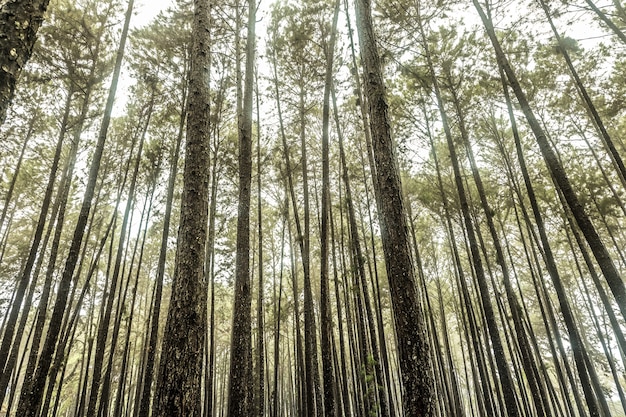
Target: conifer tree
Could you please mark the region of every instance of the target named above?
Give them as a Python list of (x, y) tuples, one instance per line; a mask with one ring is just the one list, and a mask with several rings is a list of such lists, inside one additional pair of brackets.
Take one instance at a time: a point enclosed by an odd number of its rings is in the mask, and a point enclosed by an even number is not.
[(204, 260), (208, 221), (209, 171), (209, 97), (208, 74), (210, 67), (209, 42), (209, 5), (207, 0), (194, 0), (194, 10), (192, 30), (191, 65), (188, 89), (187, 126), (187, 140), (185, 150), (184, 181), (176, 257), (176, 267), (161, 353), (159, 373), (152, 414), (159, 417), (174, 416), (186, 416), (199, 417), (201, 413), (201, 384), (204, 342), (206, 331), (206, 286), (204, 274)]

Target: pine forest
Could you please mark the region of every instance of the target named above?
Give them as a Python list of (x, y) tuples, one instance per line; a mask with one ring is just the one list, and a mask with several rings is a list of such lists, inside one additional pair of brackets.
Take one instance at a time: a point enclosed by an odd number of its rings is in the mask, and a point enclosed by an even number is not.
[(626, 6), (617, 0), (73, 0), (0, 0), (0, 416), (39, 417), (281, 417), (625, 417), (626, 411)]

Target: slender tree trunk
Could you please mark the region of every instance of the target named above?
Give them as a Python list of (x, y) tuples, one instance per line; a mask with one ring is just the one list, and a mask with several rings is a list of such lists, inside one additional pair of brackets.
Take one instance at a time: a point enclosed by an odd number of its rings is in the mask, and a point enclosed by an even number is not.
[[(527, 194), (534, 213), (538, 226), (541, 235), (543, 221), (539, 209), (537, 205), (533, 187), (529, 177), (522, 151), (522, 147), (520, 137), (517, 129), (517, 125), (504, 74), (500, 68), (501, 80), (508, 113), (515, 143), (517, 157), (527, 190)], [(517, 207), (514, 207), (518, 224), (522, 238), (522, 245), (524, 249), (536, 293), (537, 293), (537, 299), (547, 334), (551, 334), (548, 316), (549, 312), (540, 293), (538, 282), (528, 251), (527, 244), (524, 238), (521, 224), (519, 219)], [(567, 386), (563, 372), (555, 346), (555, 342), (553, 337), (549, 337), (548, 340), (556, 371), (559, 382), (563, 391), (567, 391)], [(523, 203), (520, 207), (530, 235), (535, 241), (539, 241), (534, 232), (531, 228), (529, 216)], [(524, 202), (522, 195), (509, 164), (508, 172), (514, 188), (520, 202)], [(546, 235), (545, 239), (542, 237), (546, 259), (550, 257), (551, 251)], [(573, 392), (574, 398), (580, 415), (582, 408), (577, 389), (574, 387)], [(571, 415), (575, 415), (569, 398), (565, 398), (564, 401)], [(562, 357), (564, 352), (560, 338), (555, 339)], [(534, 346), (536, 352), (539, 352), (536, 340)], [(570, 372), (569, 367), (564, 368), (569, 377)], [(557, 270), (548, 267), (548, 272)]]
[(404, 391), (404, 414), (410, 416), (429, 416), (433, 414), (432, 399), (432, 379), (424, 319), (419, 302), (410, 252), (405, 213), (403, 204), (399, 174), (392, 139), (381, 65), (374, 35), (369, 0), (356, 0), (357, 25), (365, 79), (365, 89), (369, 108), (370, 124), (377, 174), (374, 188), (378, 196), (377, 201), (379, 208), (382, 238), (392, 302), (402, 380)]
[(141, 396), (141, 400), (138, 412), (138, 417), (148, 417), (156, 357), (157, 343), (163, 286), (165, 271), (165, 265), (167, 253), (167, 245), (169, 237), (171, 216), (174, 198), (174, 191), (178, 169), (178, 163), (181, 145), (184, 134), (185, 122), (187, 115), (187, 89), (189, 73), (187, 70), (187, 78), (183, 83), (182, 101), (180, 118), (179, 123), (178, 135), (170, 155), (170, 167), (163, 225), (157, 269), (155, 281), (155, 291), (154, 302), (150, 319), (150, 332), (148, 340), (146, 364), (143, 381), (137, 382), (142, 385)]
[(251, 416), (253, 407), (253, 384), (251, 364), (251, 316), (250, 249), (250, 209), (252, 165), (252, 114), (254, 73), (256, 5), (255, 0), (248, 0), (248, 24), (246, 54), (246, 62), (243, 103), (242, 113), (238, 114), (239, 144), (239, 199), (237, 225), (237, 241), (233, 322), (231, 341), (230, 376), (228, 400), (228, 417), (234, 417)]
[[(613, 32), (622, 42), (626, 43), (626, 36), (620, 28), (603, 12), (590, 0), (584, 0), (587, 4), (593, 11)], [(613, 2), (618, 4), (618, 1)], [(624, 12), (621, 9), (620, 12)]]
[[(124, 382), (126, 378), (128, 357), (130, 348), (129, 347), (131, 336), (132, 325), (135, 312), (135, 302), (137, 295), (139, 280), (143, 258), (147, 232), (149, 225), (149, 220), (146, 220), (144, 228), (139, 258), (134, 280), (131, 300), (130, 305), (130, 313), (126, 325), (125, 345), (123, 352), (124, 356), (120, 374), (121, 378), (116, 395), (115, 404), (113, 410), (113, 415), (117, 416), (121, 416), (122, 398), (122, 394), (124, 390)], [(151, 187), (149, 202), (147, 195), (143, 210), (145, 213), (147, 203), (148, 206), (146, 219), (150, 219), (150, 214), (152, 210), (153, 201), (156, 185), (156, 181)], [(112, 363), (110, 360), (109, 364), (110, 368)], [(100, 413), (102, 416), (107, 414)], [(142, 212), (142, 218), (144, 217)]]
[[(461, 318), (465, 332), (464, 331), (467, 342), (473, 346), (469, 353), (470, 355), (474, 354), (476, 358), (475, 362), (477, 366), (472, 366), (472, 373), (475, 383), (476, 396), (478, 401), (478, 406), (482, 414), (493, 413), (493, 402), (491, 396), (492, 389), (490, 384), (484, 357), (479, 338), (479, 331), (477, 327), (473, 304), (471, 300), (460, 258), (453, 227), (452, 226), (452, 214), (448, 204), (447, 196), (444, 190), (440, 166), (432, 135), (430, 131), (430, 125), (425, 108), (423, 109), (424, 117), (426, 121), (428, 132), (428, 136), (435, 166), (438, 189), (442, 199), (444, 212), (444, 217), (450, 246), (454, 261), (455, 273), (457, 284), (460, 289), (459, 302), (461, 309), (465, 309), (465, 318)], [(478, 376), (475, 368), (478, 368)]]
[(299, 89), (298, 111), (299, 115), (299, 132), (302, 156), (301, 161), (303, 196), (303, 219), (304, 227), (303, 232), (300, 236), (302, 243), (303, 282), (304, 304), (303, 308), (304, 316), (305, 361), (306, 377), (306, 400), (310, 416), (315, 415), (319, 417), (323, 416), (322, 396), (320, 392), (320, 386), (317, 353), (317, 329), (314, 308), (311, 279), (310, 254), (310, 204), (309, 199), (310, 195), (308, 161), (306, 138), (306, 115), (304, 85), (300, 84)]
[(258, 88), (258, 83), (255, 76), (255, 81), (257, 124), (257, 215), (258, 237), (258, 287), (257, 310), (257, 342), (256, 351), (257, 359), (256, 366), (257, 370), (256, 375), (256, 402), (255, 406), (257, 415), (261, 417), (265, 415), (265, 401), (264, 378), (265, 374), (264, 357), (264, 321), (263, 316), (264, 312), (263, 307), (264, 298), (263, 253), (262, 200), (261, 183), (262, 172), (261, 157), (260, 111)]
[[(41, 242), (52, 198), (64, 140), (66, 134), (74, 91), (70, 87), (65, 101), (64, 110), (60, 126), (60, 130), (56, 145), (48, 180), (38, 218), (27, 259), (18, 279), (17, 288), (4, 330), (2, 341), (0, 345), (0, 369), (4, 371), (9, 355), (10, 349), (15, 333), (15, 328), (20, 312), (23, 315), (28, 315), (30, 307), (29, 302), (22, 306), (27, 287), (31, 281), (31, 277)], [(7, 370), (11, 374), (11, 368)], [(22, 338), (20, 333), (17, 337)]]
[[(4, 223), (12, 197), (15, 185), (20, 172), (21, 167), (26, 148), (29, 143), (35, 129), (35, 124), (38, 119), (39, 115), (34, 115), (29, 124), (20, 152), (17, 163), (4, 199), (2, 211), (0, 215), (0, 230), (2, 230)], [(1, 256), (0, 258), (0, 265), (1, 263)]]
[[(104, 349), (100, 357), (99, 350), (101, 339), (106, 344), (107, 336), (112, 310), (116, 287), (119, 280), (119, 270), (121, 262), (125, 262), (121, 274), (122, 280), (125, 273), (126, 264), (131, 271), (138, 244), (135, 244), (131, 262), (129, 263), (123, 260), (124, 242), (126, 235), (127, 223), (129, 211), (134, 207), (136, 199), (136, 188), (146, 135), (153, 111), (156, 91), (153, 88), (146, 113), (143, 117), (145, 121), (139, 132), (139, 146), (135, 160), (135, 164), (129, 189), (124, 217), (122, 221), (118, 250), (113, 274), (111, 287), (104, 318), (100, 325), (96, 345), (96, 354), (94, 362), (94, 374), (88, 415), (93, 415), (89, 413), (92, 399), (97, 400), (97, 384), (102, 383), (102, 397), (98, 407), (98, 415), (108, 415), (108, 407), (110, 391), (110, 382), (113, 362), (121, 325), (121, 311), (124, 307), (130, 278), (130, 272), (124, 288), (124, 296), (118, 298), (113, 330), (111, 336), (108, 363), (101, 382), (99, 377), (104, 356)], [(128, 222), (129, 228), (132, 223), (132, 220)], [(126, 244), (127, 249), (131, 242)]]
[(339, 277), (336, 256), (336, 234), (331, 205), (329, 214), (330, 218), (331, 238), (331, 252), (333, 255), (333, 279), (335, 294), (339, 339), (339, 356), (338, 361), (340, 365), (338, 366), (337, 375), (341, 375), (341, 386), (340, 390), (343, 408), (341, 415), (345, 417), (352, 415), (352, 410), (350, 396), (348, 386), (348, 366), (346, 358), (345, 338), (344, 333), (343, 322), (344, 318), (342, 305), (340, 300)]
[[(54, 235), (50, 250), (50, 254), (46, 271), (44, 285), (38, 304), (30, 352), (25, 372), (26, 377), (25, 382), (27, 386), (30, 382), (28, 376), (33, 375), (36, 367), (40, 344), (43, 333), (56, 262), (64, 223), (67, 200), (69, 195), (78, 146), (79, 137), (86, 112), (87, 103), (84, 102), (69, 153), (59, 186), (59, 190), (52, 209), (52, 214), (44, 240), (43, 247), (45, 248), (56, 219), (56, 227), (54, 227)], [(37, 280), (43, 261), (43, 253), (37, 262), (30, 290), (23, 308), (22, 316), (18, 328), (17, 334), (22, 334), (25, 328)], [(2, 402), (8, 382), (8, 377), (17, 357), (21, 344), (21, 338), (16, 338), (7, 364), (5, 368), (5, 374), (0, 377), (0, 405)], [(88, 101), (89, 92), (87, 92), (84, 99)]]
[(217, 202), (218, 179), (217, 172), (217, 167), (218, 143), (215, 139), (214, 162), (212, 169), (211, 198), (209, 212), (209, 222), (207, 250), (209, 253), (207, 270), (208, 274), (207, 279), (210, 279), (210, 289), (211, 305), (209, 315), (209, 342), (208, 363), (206, 387), (205, 415), (210, 416), (214, 415), (214, 398), (215, 362), (216, 351), (215, 324), (215, 226), (215, 222)]
[[(280, 347), (280, 335), (282, 320), (281, 321), (282, 305), (282, 292), (283, 286), (284, 264), (285, 232), (287, 220), (287, 218), (282, 218), (281, 238), (280, 269), (279, 274), (278, 297), (278, 301), (274, 300), (275, 309), (275, 316), (276, 324), (274, 338), (274, 360), (272, 397), (272, 408), (271, 417), (278, 417), (279, 413), (279, 409), (280, 397), (278, 389), (279, 389), (279, 369)], [(283, 206), (286, 213), (288, 210), (288, 200), (286, 198)]]
[(204, 278), (204, 263), (208, 215), (209, 145), (208, 141), (210, 108), (210, 95), (207, 80), (210, 62), (209, 51), (209, 5), (207, 0), (194, 0), (194, 15), (192, 29), (192, 43), (187, 116), (187, 135), (182, 202), (176, 259), (176, 270), (172, 286), (172, 292), (161, 352), (159, 376), (155, 398), (154, 417), (181, 416), (199, 417), (201, 413), (201, 382), (204, 340), (206, 332), (206, 286)]
[[(566, 63), (586, 108), (589, 113), (596, 128), (609, 154), (622, 185), (626, 188), (626, 168), (622, 159), (617, 150), (611, 137), (606, 129), (602, 120), (589, 94), (575, 68), (568, 52), (558, 31), (555, 26), (551, 17), (549, 8), (544, 0), (538, 0), (546, 15), (548, 21), (558, 44), (561, 46), (560, 51)], [(591, 0), (585, 0), (589, 3)]]
[(535, 378), (536, 373), (535, 364), (532, 359), (524, 327), (520, 315), (521, 309), (513, 291), (508, 267), (504, 256), (504, 252), (494, 224), (493, 217), (494, 212), (488, 203), (484, 186), (476, 162), (465, 126), (465, 122), (458, 95), (451, 79), (451, 74), (447, 72), (452, 99), (459, 119), (459, 127), (473, 175), (485, 217), (496, 253), (496, 260), (500, 267), (506, 294), (515, 328), (516, 339), (520, 347), (525, 375), (530, 388), (537, 414), (540, 416), (549, 415), (549, 409), (544, 406), (542, 399), (546, 394), (540, 391), (540, 386)]
[(328, 417), (336, 416), (335, 395), (336, 391), (335, 384), (335, 376), (333, 370), (333, 360), (335, 353), (332, 348), (333, 324), (329, 296), (329, 235), (330, 189), (329, 146), (330, 106), (330, 92), (332, 87), (335, 38), (340, 2), (336, 0), (329, 43), (326, 46), (326, 59), (327, 63), (326, 70), (324, 91), (322, 121), (322, 205), (320, 238), (321, 242), (320, 300), (321, 320), (320, 318), (322, 359), (324, 403), (324, 414)]
[[(129, 227), (129, 220), (135, 200), (135, 192), (145, 136), (145, 128), (142, 132), (138, 132), (139, 137), (139, 146), (136, 157), (121, 226), (120, 233), (110, 286), (107, 290), (108, 296), (105, 303), (104, 312), (99, 324), (96, 340), (96, 348), (92, 373), (92, 381), (87, 411), (88, 416), (96, 415), (101, 387), (102, 387), (102, 404), (108, 404), (108, 386), (106, 374), (112, 369), (108, 365), (103, 379), (102, 372), (107, 341), (113, 308), (115, 302), (117, 289), (120, 278), (125, 272), (121, 271), (124, 254), (127, 249), (126, 242), (126, 237)], [(110, 349), (110, 357), (114, 356), (119, 329), (119, 322), (115, 319)], [(131, 159), (136, 137), (135, 137), (131, 146)], [(118, 300), (118, 305), (123, 298), (120, 293)]]
[[(293, 183), (291, 159), (283, 121), (281, 104), (279, 90), (278, 77), (275, 54), (272, 57), (272, 63), (274, 74), (274, 84), (276, 95), (276, 102), (279, 121), (280, 134), (285, 162), (285, 164), (288, 193), (291, 201), (294, 214), (293, 215), (295, 223), (297, 236), (297, 240), (303, 260), (303, 267), (305, 276), (308, 271), (308, 267), (304, 267), (306, 265), (305, 258), (305, 248), (301, 224), (297, 206), (297, 201)], [(297, 291), (296, 274), (293, 274), (294, 286), (295, 317), (299, 315), (299, 307)], [(297, 347), (296, 361), (299, 365), (302, 357), (298, 352), (301, 345), (300, 340), (300, 327), (296, 324), (296, 333), (298, 340), (296, 341)], [(313, 397), (308, 397), (299, 391), (299, 397), (307, 397), (303, 402), (297, 401), (298, 405), (309, 407), (309, 402), (313, 401)], [(299, 373), (303, 378), (297, 383), (305, 383), (301, 388), (306, 389), (308, 385), (306, 384), (306, 369), (301, 369), (298, 365)], [(307, 414), (308, 409), (304, 409), (305, 414)], [(290, 243), (292, 241), (290, 233)], [(291, 268), (295, 268), (294, 264)], [(296, 319), (295, 323), (299, 323)]]

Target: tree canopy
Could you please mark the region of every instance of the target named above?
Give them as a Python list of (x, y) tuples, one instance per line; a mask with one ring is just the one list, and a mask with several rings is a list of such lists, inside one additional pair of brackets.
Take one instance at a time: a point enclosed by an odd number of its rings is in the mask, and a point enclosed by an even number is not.
[(133, 0), (0, 0), (0, 367), (0, 414), (10, 416), (433, 416), (616, 417), (626, 415), (626, 142), (626, 13), (620, 1), (439, 1), (430, 3), (386, 0), (173, 1), (152, 19), (140, 24)]

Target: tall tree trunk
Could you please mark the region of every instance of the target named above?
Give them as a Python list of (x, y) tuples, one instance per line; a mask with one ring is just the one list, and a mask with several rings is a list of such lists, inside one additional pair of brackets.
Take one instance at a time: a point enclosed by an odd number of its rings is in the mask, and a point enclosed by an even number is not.
[(309, 196), (310, 196), (307, 148), (306, 141), (306, 113), (304, 84), (300, 83), (298, 87), (299, 91), (298, 109), (299, 119), (299, 132), (302, 156), (301, 161), (303, 196), (303, 221), (304, 225), (303, 232), (299, 237), (302, 241), (301, 245), (303, 269), (303, 299), (305, 355), (306, 385), (306, 399), (310, 417), (314, 415), (319, 417), (323, 416), (322, 396), (320, 392), (320, 386), (317, 353), (317, 331), (312, 290), (310, 258), (311, 254), (310, 245), (310, 207)]
[[(0, 230), (2, 230), (4, 223), (12, 197), (14, 189), (21, 167), (26, 149), (29, 143), (35, 129), (35, 125), (39, 118), (39, 114), (35, 114), (31, 119), (19, 154), (17, 163), (7, 190), (6, 194), (4, 198), (2, 211), (0, 215)], [(0, 264), (2, 259), (0, 256)], [(8, 230), (8, 226), (7, 228), (4, 230)]]
[(256, 414), (260, 417), (265, 416), (265, 383), (264, 379), (265, 375), (264, 356), (264, 320), (263, 316), (264, 312), (263, 307), (264, 300), (263, 249), (262, 201), (261, 182), (262, 173), (261, 152), (260, 113), (258, 86), (258, 81), (255, 75), (255, 90), (257, 121), (257, 215), (258, 237), (258, 286), (257, 309), (257, 321), (256, 370), (256, 403), (255, 401)]
[[(620, 40), (626, 44), (626, 36), (622, 30), (603, 12), (590, 0), (584, 0), (587, 4), (596, 14), (613, 32)], [(619, 4), (618, 0), (613, 2), (617, 5)], [(618, 10), (623, 13), (623, 11), (620, 6)]]
[[(541, 233), (543, 222), (528, 173), (522, 151), (522, 146), (515, 119), (506, 81), (504, 74), (500, 67), (500, 73), (503, 91), (515, 144), (517, 157), (526, 187), (528, 198), (533, 209), (540, 233), (542, 243), (546, 258), (551, 259), (551, 249), (546, 235)], [(537, 278), (524, 236), (516, 205), (514, 207), (518, 225), (522, 239), (522, 243), (529, 267), (545, 329), (547, 334), (551, 334), (549, 322), (549, 317), (551, 310), (549, 303), (546, 307), (537, 282), (544, 282)], [(569, 378), (571, 373), (569, 366), (561, 366), (555, 345), (555, 340), (561, 356), (565, 357), (563, 347), (560, 338), (549, 337), (548, 341), (559, 383), (564, 394), (568, 392), (563, 367)], [(523, 202), (520, 206), (530, 236), (536, 242), (540, 241), (531, 226), (530, 219)], [(512, 164), (508, 163), (507, 170), (515, 192), (520, 202), (524, 201), (523, 197), (511, 168)], [(580, 414), (582, 414), (582, 407), (577, 388), (574, 387), (573, 392), (575, 402)], [(574, 416), (574, 411), (569, 397), (563, 399), (570, 414)], [(548, 273), (559, 273), (554, 269), (548, 266)], [(538, 355), (539, 350), (535, 339), (534, 348)], [(535, 246), (532, 245), (533, 254), (536, 258)], [(553, 263), (547, 260), (546, 265)]]
[[(275, 53), (272, 57), (273, 74), (273, 78), (276, 96), (276, 102), (278, 115), (281, 140), (285, 162), (287, 185), (287, 193), (289, 194), (293, 210), (293, 216), (295, 223), (297, 236), (297, 240), (303, 262), (303, 268), (305, 276), (308, 272), (308, 268), (305, 255), (306, 251), (304, 243), (302, 228), (298, 211), (297, 202), (293, 181), (291, 159), (283, 121), (281, 103), (280, 99), (276, 58)], [(299, 307), (297, 291), (297, 275), (294, 273), (294, 288), (295, 316), (299, 315)], [(309, 407), (314, 401), (312, 394), (307, 392), (305, 401), (301, 404), (298, 400), (298, 405)], [(299, 375), (303, 375), (305, 377), (297, 383), (305, 383), (302, 388), (306, 390), (309, 385), (307, 383), (306, 369), (302, 369), (298, 366), (300, 371)], [(296, 333), (298, 340), (296, 343), (299, 351), (301, 345), (299, 340), (300, 334), (300, 327), (296, 325)], [(301, 355), (297, 354), (296, 360), (300, 365)], [(304, 409), (306, 414), (308, 409)], [(292, 242), (291, 237), (290, 233), (290, 242)], [(295, 268), (294, 264), (291, 269)]]
[[(345, 152), (343, 144), (343, 137), (338, 130), (340, 158), (342, 174), (341, 174), (345, 187), (345, 201), (347, 210), (350, 239), (350, 243), (355, 270), (354, 275), (356, 282), (355, 294), (358, 299), (357, 303), (364, 306), (368, 324), (369, 336), (369, 344), (371, 351), (373, 362), (362, 364), (367, 368), (373, 366), (376, 379), (372, 379), (368, 388), (374, 396), (377, 392), (382, 415), (386, 417), (389, 413), (386, 397), (384, 379), (382, 374), (380, 357), (378, 343), (375, 332), (371, 309), (371, 304), (369, 296), (369, 290), (365, 282), (366, 278), (364, 263), (365, 262), (358, 232), (357, 222), (346, 160)], [(332, 96), (337, 128), (339, 128), (335, 93), (333, 88)], [(370, 356), (368, 345), (364, 338), (364, 357)], [(361, 294), (364, 301), (361, 302)]]
[[(108, 363), (102, 381), (100, 376), (102, 368), (109, 325), (111, 318), (116, 289), (120, 276), (123, 278), (127, 262), (124, 260), (124, 267), (120, 274), (120, 267), (123, 260), (123, 254), (129, 245), (124, 243), (127, 231), (127, 223), (129, 229), (132, 222), (132, 217), (129, 223), (128, 216), (136, 201), (136, 192), (138, 175), (143, 152), (143, 148), (154, 105), (155, 93), (153, 89), (146, 113), (143, 117), (145, 121), (138, 132), (139, 138), (139, 144), (129, 189), (124, 216), (122, 221), (118, 248), (105, 313), (99, 327), (96, 343), (96, 354), (94, 358), (94, 367), (90, 401), (87, 415), (93, 415), (91, 411), (95, 411), (98, 397), (98, 390), (101, 383), (102, 396), (98, 410), (98, 415), (108, 415), (107, 409), (109, 400), (110, 382), (110, 377), (112, 370), (112, 363), (114, 356), (121, 324), (121, 307), (126, 301), (126, 294), (130, 278), (126, 281), (124, 296), (118, 298), (113, 330), (111, 336)], [(137, 247), (137, 243), (133, 253), (133, 260)], [(128, 269), (132, 269), (132, 260)]]
[(382, 238), (392, 302), (402, 380), (404, 391), (404, 414), (411, 416), (432, 416), (432, 379), (424, 319), (417, 292), (413, 267), (411, 259), (405, 210), (404, 209), (399, 175), (391, 133), (384, 83), (382, 77), (382, 70), (372, 24), (370, 0), (356, 0), (357, 25), (365, 79), (365, 89), (369, 108), (370, 124), (377, 174), (375, 184), (375, 188), (380, 216)]
[[(146, 196), (143, 211), (146, 212), (146, 205), (148, 205), (146, 219), (141, 242), (141, 248), (134, 280), (131, 300), (130, 305), (130, 312), (127, 320), (126, 327), (125, 344), (123, 352), (123, 359), (122, 366), (120, 370), (120, 377), (121, 381), (119, 383), (113, 410), (113, 415), (117, 416), (121, 416), (122, 398), (122, 394), (124, 390), (124, 383), (126, 379), (128, 358), (130, 347), (129, 348), (133, 320), (135, 313), (135, 302), (138, 290), (140, 273), (142, 269), (142, 264), (146, 239), (146, 235), (148, 230), (150, 215), (152, 210), (156, 181), (150, 186), (150, 197)], [(129, 273), (129, 282), (132, 271), (132, 261)], [(159, 158), (157, 172), (160, 167), (161, 161)], [(108, 375), (108, 379), (110, 382), (110, 372), (107, 371)], [(112, 362), (109, 360), (109, 367), (111, 367)], [(142, 221), (145, 215), (142, 212)], [(103, 412), (99, 415), (106, 415)], [(105, 392), (103, 388), (103, 397)], [(154, 177), (157, 178), (156, 172)], [(142, 222), (140, 220), (140, 227)], [(111, 383), (104, 381), (108, 384)], [(101, 401), (104, 402), (105, 398)]]
[[(431, 132), (430, 123), (426, 110), (423, 106), (422, 108), (427, 129), (430, 146), (433, 157), (437, 179), (437, 186), (442, 199), (447, 236), (454, 261), (454, 272), (458, 287), (460, 287), (459, 304), (464, 313), (462, 319), (464, 330), (464, 334), (468, 342), (472, 347), (469, 352), (470, 358), (472, 354), (476, 357), (475, 361), (476, 365), (471, 368), (479, 409), (482, 414), (494, 413), (491, 393), (492, 389), (490, 384), (482, 348), (481, 347), (474, 309), (461, 262), (452, 223), (453, 216), (448, 203), (448, 199), (444, 189), (439, 161)], [(475, 369), (478, 368), (478, 374)]]
[[(59, 190), (52, 209), (52, 214), (44, 240), (43, 246), (45, 249), (52, 228), (54, 227), (54, 235), (50, 250), (50, 254), (46, 271), (43, 289), (39, 300), (28, 361), (24, 375), (33, 375), (36, 366), (40, 343), (43, 333), (53, 279), (64, 222), (67, 200), (69, 195), (80, 135), (85, 118), (89, 92), (88, 90), (85, 95), (85, 99), (79, 120), (77, 124), (66, 164), (59, 185)], [(31, 305), (33, 294), (44, 257), (42, 252), (38, 260), (27, 299), (22, 309), (22, 316), (18, 327), (17, 334), (23, 334)], [(7, 385), (10, 372), (14, 365), (21, 343), (21, 338), (16, 338), (3, 375), (0, 379), (0, 404), (2, 403)], [(25, 382), (27, 386), (30, 381), (27, 376)]]
[[(63, 114), (61, 119), (60, 130), (56, 145), (51, 167), (39, 215), (27, 258), (23, 268), (20, 271), (17, 287), (4, 329), (4, 333), (0, 347), (0, 369), (4, 370), (8, 359), (10, 349), (16, 329), (17, 320), (21, 312), (22, 315), (28, 315), (30, 307), (29, 303), (23, 303), (26, 290), (31, 280), (31, 276), (34, 268), (45, 227), (51, 202), (65, 136), (68, 126), (71, 109), (72, 97), (75, 91), (70, 87), (65, 101)], [(21, 338), (21, 333), (16, 337)]]
[(253, 382), (251, 364), (251, 304), (250, 261), (250, 209), (252, 165), (252, 120), (255, 44), (256, 5), (255, 0), (248, 0), (248, 22), (246, 52), (246, 62), (242, 113), (238, 115), (239, 145), (239, 196), (237, 226), (237, 243), (233, 319), (231, 342), (230, 377), (228, 400), (228, 417), (234, 417), (251, 416), (252, 408)]
[[(111, 286), (107, 289), (108, 295), (105, 302), (104, 313), (100, 320), (96, 340), (96, 348), (92, 373), (92, 382), (90, 390), (90, 396), (87, 409), (87, 415), (92, 416), (96, 414), (101, 385), (102, 384), (106, 385), (106, 381), (102, 381), (102, 370), (104, 363), (104, 358), (113, 308), (115, 302), (118, 284), (120, 280), (120, 275), (124, 276), (124, 271), (121, 271), (124, 254), (127, 249), (126, 244), (126, 237), (129, 227), (129, 218), (131, 214), (135, 199), (135, 192), (145, 135), (145, 131), (136, 133), (140, 136), (138, 149), (131, 178), (124, 214), (122, 221), (111, 281)], [(110, 356), (113, 356), (119, 331), (118, 320), (115, 321), (110, 349)], [(132, 151), (138, 137), (134, 136), (131, 148), (131, 154), (128, 158), (132, 160)], [(108, 403), (107, 393), (103, 389), (102, 403)], [(110, 367), (107, 367), (106, 373), (110, 372)], [(123, 299), (120, 294), (119, 300)]]
[(172, 286), (172, 292), (161, 352), (159, 375), (155, 398), (154, 417), (176, 416), (199, 417), (201, 412), (201, 383), (204, 339), (206, 332), (206, 286), (204, 276), (204, 263), (208, 215), (209, 177), (209, 140), (210, 93), (207, 80), (210, 62), (209, 49), (209, 2), (205, 0), (194, 0), (194, 14), (192, 30), (191, 68), (189, 82), (187, 118), (187, 135), (182, 202), (176, 259), (176, 270)]
[(329, 43), (326, 46), (326, 68), (322, 120), (322, 191), (321, 224), (320, 237), (321, 241), (320, 292), (320, 315), (322, 360), (324, 403), (324, 414), (328, 417), (336, 416), (335, 403), (335, 378), (333, 370), (333, 360), (335, 353), (332, 348), (333, 326), (329, 295), (329, 232), (330, 195), (329, 140), (330, 114), (330, 96), (333, 80), (333, 69), (335, 38), (340, 2), (336, 0)]
[(560, 48), (560, 52), (564, 59), (575, 83), (578, 91), (592, 119), (593, 123), (597, 130), (609, 154), (622, 185), (626, 188), (626, 168), (622, 159), (618, 152), (612, 139), (605, 127), (603, 122), (592, 100), (577, 71), (574, 66), (569, 54), (558, 31), (553, 22), (548, 5), (544, 0), (538, 0), (546, 15), (549, 24)]
[(211, 300), (208, 325), (209, 329), (208, 339), (209, 344), (207, 378), (205, 392), (206, 397), (205, 402), (205, 416), (212, 416), (214, 412), (214, 401), (215, 359), (216, 355), (215, 320), (215, 222), (217, 202), (218, 179), (217, 172), (217, 159), (219, 144), (216, 137), (214, 144), (214, 163), (212, 169), (211, 197), (209, 211), (209, 223), (207, 248), (208, 256), (208, 263), (205, 267), (207, 271), (207, 279), (210, 279), (210, 296)]
[[(282, 305), (282, 294), (283, 284), (284, 266), (285, 232), (287, 219), (283, 217), (281, 230), (280, 261), (278, 292), (278, 300), (276, 303), (276, 293), (274, 293), (274, 308), (276, 324), (274, 338), (274, 359), (273, 382), (273, 387), (271, 395), (272, 400), (271, 417), (278, 417), (279, 413), (279, 398), (280, 396), (278, 391), (279, 385), (279, 368), (280, 346), (280, 335), (282, 320), (281, 321)], [(288, 213), (288, 201), (285, 197), (284, 204), (284, 212)]]
[(545, 397), (545, 392), (540, 392), (540, 385), (534, 376), (537, 374), (528, 343), (524, 326), (521, 320), (521, 308), (512, 288), (509, 269), (505, 260), (503, 248), (497, 233), (493, 219), (493, 211), (488, 203), (484, 186), (478, 168), (465, 126), (465, 120), (456, 88), (451, 80), (452, 76), (448, 69), (447, 74), (452, 99), (459, 121), (459, 128), (468, 159), (470, 163), (473, 178), (476, 185), (482, 207), (496, 253), (496, 260), (502, 272), (502, 278), (505, 288), (506, 295), (515, 328), (516, 339), (520, 348), (525, 376), (530, 388), (537, 414), (540, 416), (549, 415), (549, 408), (545, 407), (541, 399)]

